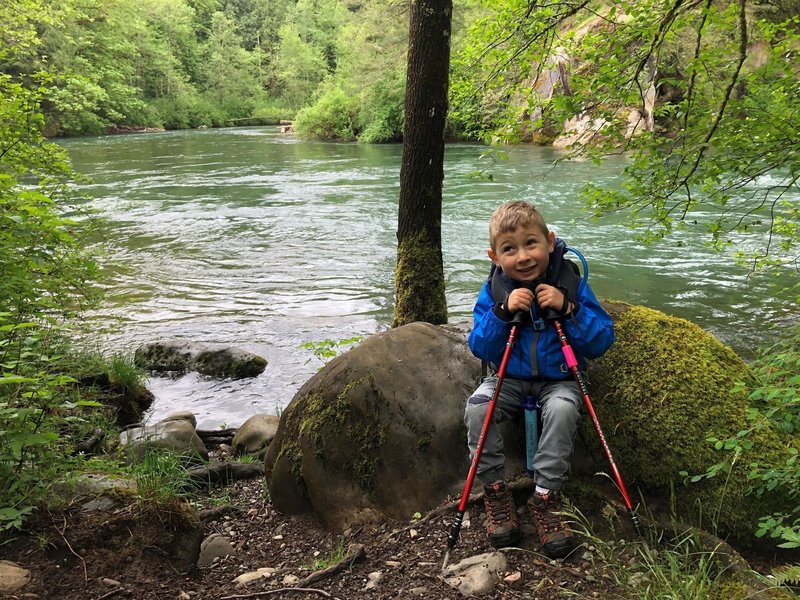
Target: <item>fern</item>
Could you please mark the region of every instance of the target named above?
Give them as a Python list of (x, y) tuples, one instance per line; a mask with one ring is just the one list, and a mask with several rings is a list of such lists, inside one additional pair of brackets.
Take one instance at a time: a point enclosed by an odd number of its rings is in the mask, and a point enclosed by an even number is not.
[(773, 572), (773, 576), (777, 585), (791, 584), (789, 585), (800, 585), (800, 563), (792, 565), (784, 565)]

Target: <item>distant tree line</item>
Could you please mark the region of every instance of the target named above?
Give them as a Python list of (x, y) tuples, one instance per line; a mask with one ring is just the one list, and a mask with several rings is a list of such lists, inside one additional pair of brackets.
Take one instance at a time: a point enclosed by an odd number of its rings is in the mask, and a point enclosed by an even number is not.
[[(348, 93), (357, 88), (361, 96), (402, 98), (403, 44), (406, 29), (404, 7), (368, 0), (65, 0), (7, 0), (0, 9), (3, 22), (0, 40), (4, 49), (0, 70), (9, 80), (41, 93), (46, 135), (69, 135), (99, 133), (112, 126), (179, 128), (228, 125), (250, 118), (268, 121), (294, 117), (297, 110), (313, 102), (321, 93), (339, 90), (335, 80), (349, 80)], [(383, 109), (370, 100), (371, 114), (361, 118), (372, 119)], [(364, 129), (365, 124), (353, 124), (354, 131)]]

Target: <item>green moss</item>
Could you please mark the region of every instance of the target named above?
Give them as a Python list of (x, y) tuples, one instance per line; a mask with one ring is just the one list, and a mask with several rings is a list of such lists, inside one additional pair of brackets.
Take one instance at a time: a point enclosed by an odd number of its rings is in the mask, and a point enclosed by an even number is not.
[(364, 414), (354, 411), (352, 397), (365, 385), (376, 394), (371, 377), (365, 376), (348, 382), (337, 394), (326, 388), (318, 388), (292, 403), (286, 418), (286, 432), (278, 455), (292, 462), (292, 472), (299, 484), (304, 486), (302, 468), (302, 448), (297, 441), (304, 437), (309, 441), (316, 458), (324, 464), (337, 461), (331, 468), (340, 469), (351, 476), (361, 488), (370, 493), (374, 492), (376, 475), (380, 460), (378, 451), (385, 441), (385, 426), (380, 424), (373, 407), (366, 407)]
[(397, 261), (395, 273), (396, 300), (393, 327), (419, 321), (435, 324), (447, 324), (447, 311), (441, 250), (440, 244), (436, 244), (422, 235), (403, 240), (398, 246)]
[(278, 456), (278, 460), (285, 459), (289, 461), (291, 465), (291, 471), (295, 478), (298, 482), (302, 480), (302, 476), (301, 453), (298, 444), (292, 441), (287, 441), (282, 445)]
[(789, 600), (798, 597), (785, 589), (767, 587), (768, 584), (762, 584), (755, 587), (747, 583), (736, 577), (723, 577), (715, 583), (709, 594), (709, 600), (732, 600), (752, 598), (768, 598), (772, 600)]
[(416, 446), (419, 451), (423, 451), (430, 446), (433, 440), (433, 436), (435, 432), (435, 427), (433, 426), (421, 431), (419, 423), (409, 416), (402, 406), (398, 406), (400, 411), (403, 425), (411, 431), (417, 438)]
[[(732, 392), (735, 383), (752, 377), (748, 367), (732, 350), (690, 322), (642, 306), (612, 305), (617, 342), (603, 358), (594, 362), (591, 378), (594, 404), (615, 458), (624, 476), (646, 491), (666, 494), (673, 485), (677, 493), (676, 505), (681, 516), (707, 528), (717, 526), (720, 533), (751, 538), (759, 517), (779, 509), (782, 500), (778, 497), (758, 499), (746, 496), (750, 485), (747, 475), (750, 463), (775, 464), (784, 459), (786, 442), (782, 442), (774, 431), (766, 429), (753, 436), (754, 447), (739, 460), (728, 477), (723, 472), (714, 479), (686, 484), (680, 472), (685, 471), (692, 475), (701, 474), (724, 458), (707, 439), (711, 438), (726, 439), (746, 427), (747, 397), (743, 392)], [(584, 420), (584, 438), (600, 452), (590, 420)]]
[(423, 435), (417, 437), (417, 449), (421, 451), (429, 447), (432, 442), (432, 435)]

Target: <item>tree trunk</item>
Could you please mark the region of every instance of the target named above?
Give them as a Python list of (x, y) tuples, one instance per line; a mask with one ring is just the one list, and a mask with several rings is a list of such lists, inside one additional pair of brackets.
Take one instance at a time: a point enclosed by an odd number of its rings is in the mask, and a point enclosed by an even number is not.
[(404, 141), (400, 180), (397, 264), (395, 274), (396, 300), (393, 327), (417, 321), (442, 324), (447, 322), (447, 316), (441, 244), (441, 224), (445, 121), (448, 104), (448, 86), (452, 0), (411, 0), (407, 78), (405, 102)]

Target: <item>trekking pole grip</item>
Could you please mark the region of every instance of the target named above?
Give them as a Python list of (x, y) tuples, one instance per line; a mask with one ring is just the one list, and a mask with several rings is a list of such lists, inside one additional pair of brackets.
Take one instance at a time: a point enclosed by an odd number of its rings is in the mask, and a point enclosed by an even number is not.
[[(542, 318), (548, 321), (553, 321), (558, 319), (562, 316), (559, 311), (551, 307), (540, 308)], [(540, 284), (545, 284), (546, 280), (544, 278), (540, 278), (532, 282), (522, 282), (521, 287), (530, 291), (535, 294), (535, 289)], [(534, 302), (536, 302), (535, 295), (534, 296)]]

